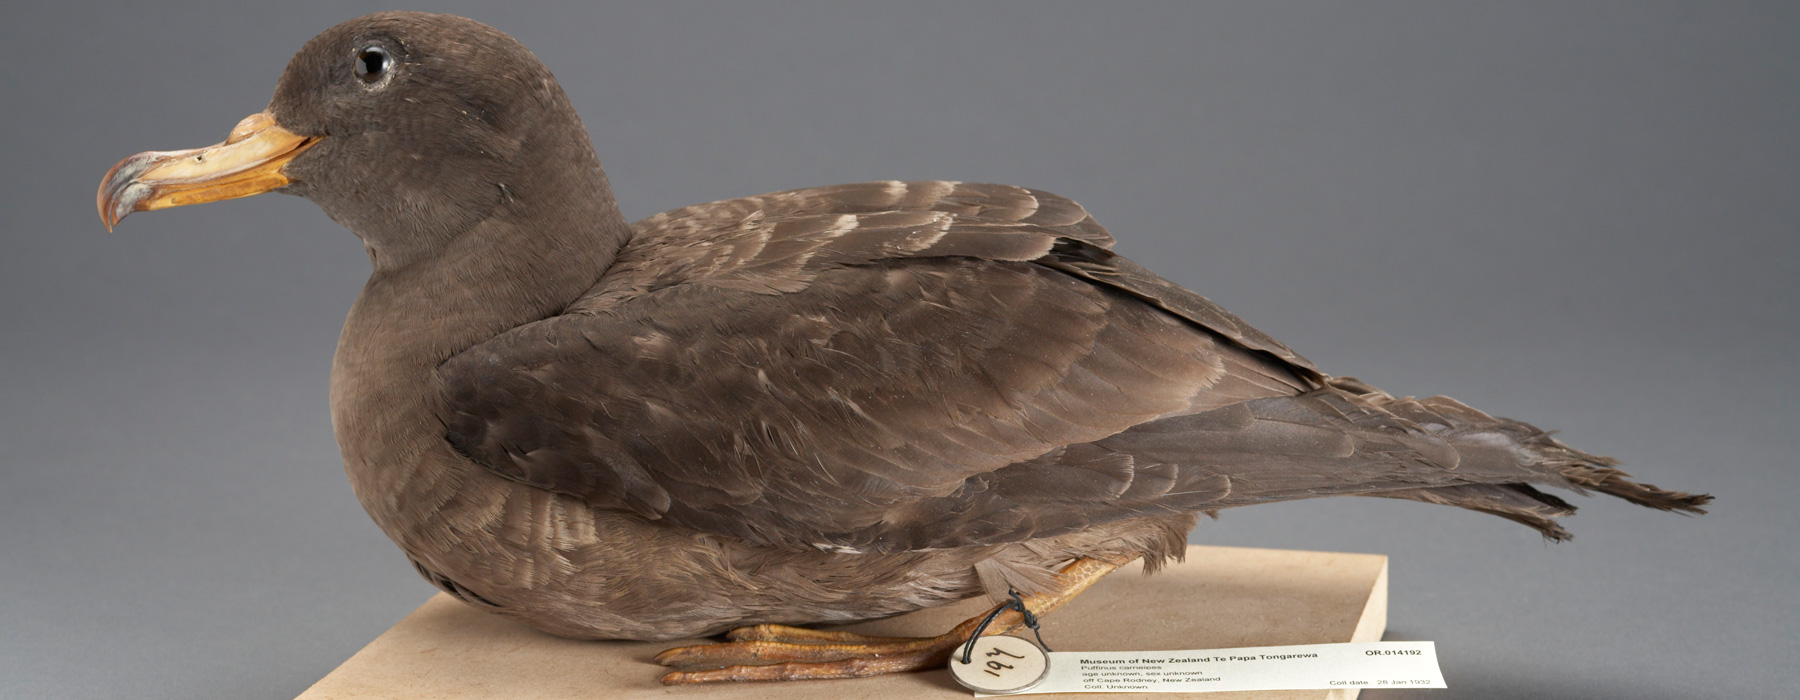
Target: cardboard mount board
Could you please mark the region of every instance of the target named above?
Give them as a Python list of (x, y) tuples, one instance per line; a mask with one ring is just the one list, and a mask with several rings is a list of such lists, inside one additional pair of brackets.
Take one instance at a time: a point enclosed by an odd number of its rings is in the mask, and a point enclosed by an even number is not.
[[(972, 697), (943, 670), (846, 680), (665, 687), (656, 681), (666, 669), (650, 661), (662, 649), (690, 642), (584, 642), (557, 638), (470, 608), (440, 593), (303, 693), (299, 700), (335, 700), (403, 698), (519, 700), (593, 698), (667, 698), (703, 700), (904, 698), (910, 700)], [(1185, 561), (1146, 578), (1135, 563), (1108, 576), (1062, 609), (1043, 617), (1044, 640), (1058, 651), (1202, 649), (1380, 640), (1385, 630), (1387, 607), (1387, 558), (1380, 555), (1190, 546)], [(863, 633), (900, 636), (931, 636), (987, 609), (989, 602), (979, 598), (956, 605), (845, 627)], [(1348, 700), (1357, 697), (1357, 689), (1208, 693), (1192, 696), (1218, 700)], [(1093, 693), (1097, 700), (1183, 697), (1175, 694)]]

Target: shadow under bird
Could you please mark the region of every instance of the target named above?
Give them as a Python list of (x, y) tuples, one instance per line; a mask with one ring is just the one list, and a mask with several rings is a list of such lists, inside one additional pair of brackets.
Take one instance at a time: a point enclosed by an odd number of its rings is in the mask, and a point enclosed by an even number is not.
[[(667, 650), (665, 683), (853, 677), (937, 666), (972, 632), (972, 621), (931, 639), (867, 638), (788, 625), (851, 622), (1017, 590), (1033, 612), (1049, 612), (1116, 567), (1141, 557), (1150, 568), (1180, 554), (1198, 515), (1238, 506), (1334, 495), (1378, 496), (1457, 506), (1513, 519), (1558, 540), (1569, 536), (1553, 519), (1575, 509), (1539, 486), (1604, 493), (1657, 509), (1696, 512), (1711, 499), (1632, 482), (1610, 459), (1576, 450), (1523, 422), (1493, 417), (1448, 398), (1397, 398), (1351, 378), (1332, 376), (1221, 308), (1112, 251), (1114, 238), (1074, 202), (1036, 189), (943, 181), (875, 182), (790, 191), (686, 207), (629, 224), (621, 215), (583, 125), (547, 67), (510, 36), (472, 20), (436, 14), (380, 13), (345, 22), (310, 40), (287, 65), (267, 110), (243, 120), (224, 143), (191, 151), (141, 153), (117, 164), (100, 185), (98, 210), (109, 228), (130, 213), (278, 191), (307, 197), (363, 241), (374, 269), (341, 334), (329, 387), (335, 431), (357, 498), (427, 579), (464, 602), (567, 638), (667, 640), (730, 631), (726, 642)], [(1008, 609), (989, 632), (1023, 623)]]

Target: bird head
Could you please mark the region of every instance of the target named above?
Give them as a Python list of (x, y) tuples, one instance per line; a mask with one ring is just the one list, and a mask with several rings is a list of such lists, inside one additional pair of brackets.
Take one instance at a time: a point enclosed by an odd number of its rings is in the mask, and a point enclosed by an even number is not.
[[(140, 153), (120, 161), (103, 179), (96, 199), (100, 215), (109, 230), (130, 213), (223, 200), (274, 191), (304, 196), (363, 239), (374, 255), (401, 255), (439, 246), (545, 178), (532, 169), (569, 160), (591, 160), (596, 174), (599, 163), (571, 105), (543, 62), (510, 36), (473, 20), (442, 14), (388, 12), (368, 15), (337, 25), (307, 42), (288, 63), (267, 109), (242, 120), (223, 143), (191, 150)], [(602, 182), (575, 184), (604, 188)]]

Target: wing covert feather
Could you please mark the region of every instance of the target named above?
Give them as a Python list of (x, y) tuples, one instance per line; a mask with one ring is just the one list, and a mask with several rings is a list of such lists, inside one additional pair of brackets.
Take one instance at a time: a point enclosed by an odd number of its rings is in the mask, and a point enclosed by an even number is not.
[(1014, 541), (1070, 531), (1101, 520), (1192, 506), (1195, 497), (1168, 498), (1173, 490), (1229, 492), (1229, 484), (1210, 474), (1183, 480), (1174, 466), (1103, 446), (1105, 440), (1168, 417), (1198, 414), (1259, 397), (1293, 395), (1313, 386), (1308, 364), (1204, 300), (1110, 254), (1111, 237), (1072, 201), (1024, 188), (944, 182), (889, 182), (777, 193), (677, 210), (646, 219), (598, 286), (562, 315), (521, 327), (452, 357), (441, 366), (447, 438), (459, 451), (503, 476), (665, 522), (769, 545), (884, 550)]

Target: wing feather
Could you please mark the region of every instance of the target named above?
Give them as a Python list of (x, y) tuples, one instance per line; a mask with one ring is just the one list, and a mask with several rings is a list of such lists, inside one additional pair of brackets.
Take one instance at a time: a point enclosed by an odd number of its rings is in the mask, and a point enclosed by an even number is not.
[(1110, 253), (1111, 236), (1070, 200), (1025, 188), (946, 182), (884, 182), (777, 193), (675, 210), (644, 220), (599, 285), (562, 315), (513, 330), (447, 360), (441, 367), (447, 439), (463, 454), (506, 477), (668, 523), (774, 546), (894, 549), (1017, 541), (1067, 532), (1110, 519), (1173, 512), (1223, 497), (1235, 486), (1215, 473), (1106, 443), (1129, 435), (1146, 449), (1162, 447), (1156, 425), (1187, 415), (1197, 430), (1242, 417), (1219, 412), (1249, 399), (1295, 395), (1316, 387), (1317, 374), (1298, 356), (1206, 301)]

